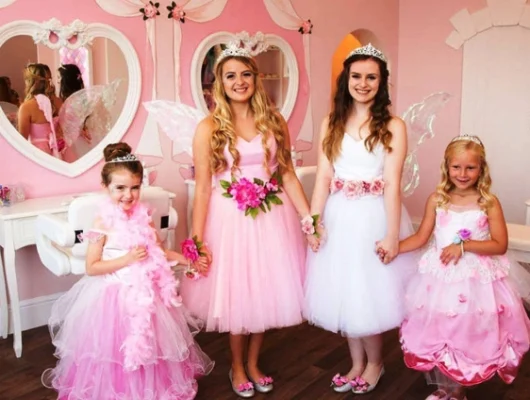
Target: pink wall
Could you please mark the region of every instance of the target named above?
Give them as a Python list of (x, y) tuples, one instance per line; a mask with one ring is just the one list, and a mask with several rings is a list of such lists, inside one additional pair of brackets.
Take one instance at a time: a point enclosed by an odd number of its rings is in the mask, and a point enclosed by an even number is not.
[(440, 113), (434, 124), (435, 137), (422, 145), (419, 151), (420, 173), (420, 186), (410, 198), (406, 199), (406, 204), (410, 214), (414, 216), (422, 216), (425, 199), (434, 190), (439, 178), (439, 168), (445, 148), (451, 138), (459, 134), (462, 81), (462, 50), (455, 50), (444, 42), (453, 29), (449, 18), (465, 7), (472, 13), (487, 6), (486, 0), (441, 0), (435, 1), (413, 0), (400, 0), (399, 13), (399, 44), (397, 113), (401, 114), (412, 104), (420, 101), (431, 93), (442, 91), (450, 93), (452, 97), (447, 105)]
[[(346, 34), (357, 29), (369, 29), (384, 43), (389, 57), (394, 63), (392, 74), (397, 77), (399, 0), (335, 0), (324, 5), (320, 0), (292, 0), (293, 6), (302, 18), (310, 18), (314, 25), (311, 41), (311, 62), (313, 113), (316, 131), (329, 108), (331, 65), (333, 52)], [(288, 41), (297, 56), (300, 73), (300, 86), (297, 103), (288, 124), (293, 138), (298, 134), (307, 106), (309, 86), (303, 60), (302, 36), (298, 32), (285, 30), (277, 26), (270, 18), (261, 0), (229, 0), (222, 15), (209, 23), (195, 23), (188, 20), (182, 27), (181, 68), (181, 97), (183, 102), (193, 105), (189, 80), (191, 59), (198, 44), (208, 35), (220, 30), (235, 32), (246, 30), (252, 33), (259, 31), (278, 34)], [(140, 17), (134, 18), (122, 18), (109, 15), (102, 11), (94, 1), (80, 2), (70, 9), (60, 0), (48, 0), (46, 8), (36, 9), (31, 0), (18, 0), (11, 6), (0, 11), (0, 24), (17, 19), (46, 20), (55, 16), (65, 24), (78, 17), (85, 22), (100, 22), (109, 24), (123, 32), (133, 44), (141, 61), (142, 69), (142, 101), (150, 100), (152, 68), (145, 36), (145, 27)], [(13, 149), (0, 136), (0, 182), (24, 182), (31, 197), (48, 196), (98, 189), (100, 164), (77, 178), (67, 178), (46, 170), (30, 161)], [(19, 264), (18, 272), (21, 298), (31, 298), (67, 289), (72, 283), (72, 278), (55, 278), (42, 267), (32, 247), (17, 253)], [(173, 99), (174, 81), (173, 77), (172, 38), (173, 22), (167, 19), (164, 12), (156, 21), (157, 49), (158, 98)], [(178, 238), (181, 239), (185, 231), (186, 188), (178, 171), (180, 165), (171, 159), (171, 142), (162, 134), (161, 141), (164, 157), (157, 166), (158, 171), (156, 184), (176, 193), (177, 197), (175, 204), (180, 217)], [(147, 113), (140, 105), (137, 115), (124, 139), (134, 147), (138, 142)], [(314, 164), (315, 157), (314, 150), (304, 155), (304, 165)]]

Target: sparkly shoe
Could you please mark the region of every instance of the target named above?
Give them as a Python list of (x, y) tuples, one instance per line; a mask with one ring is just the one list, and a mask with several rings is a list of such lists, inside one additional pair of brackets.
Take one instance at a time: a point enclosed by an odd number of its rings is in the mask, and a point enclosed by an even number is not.
[(344, 393), (349, 391), (352, 390), (352, 385), (350, 380), (344, 376), (341, 376), (341, 375), (337, 373), (332, 379), (331, 384), (331, 386), (335, 392), (340, 393)]
[(352, 388), (352, 392), (355, 394), (365, 394), (370, 392), (374, 390), (378, 384), (380, 379), (384, 375), (385, 371), (383, 366), (380, 372), (378, 377), (375, 383), (373, 384), (369, 384), (366, 380), (361, 377), (360, 376), (351, 381)]
[(230, 368), (229, 374), (229, 378), (232, 389), (237, 396), (244, 398), (250, 398), (254, 396), (255, 394), (254, 387), (253, 383), (249, 381), (245, 383), (241, 384), (239, 384), (236, 388), (233, 384), (233, 374), (231, 369)]
[(441, 389), (438, 389), (427, 397), (425, 400), (450, 400), (449, 395), (447, 392)]

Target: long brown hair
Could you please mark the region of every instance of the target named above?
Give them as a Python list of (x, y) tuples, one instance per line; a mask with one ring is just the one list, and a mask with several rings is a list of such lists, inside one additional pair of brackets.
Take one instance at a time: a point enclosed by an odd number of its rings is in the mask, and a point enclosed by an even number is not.
[(125, 157), (131, 154), (132, 149), (126, 142), (119, 142), (117, 143), (113, 143), (106, 146), (103, 151), (105, 162), (101, 174), (102, 183), (107, 186), (112, 182), (112, 173), (113, 173), (119, 170), (126, 170), (135, 176), (143, 178), (143, 167), (140, 161), (132, 161), (110, 162), (119, 157)]
[(378, 58), (365, 55), (354, 55), (347, 58), (344, 62), (342, 71), (337, 78), (336, 91), (333, 101), (332, 109), (329, 116), (328, 130), (323, 142), (323, 152), (332, 163), (339, 156), (341, 149), (342, 140), (345, 133), (345, 125), (354, 105), (354, 100), (349, 90), (350, 68), (353, 63), (369, 59), (373, 60), (378, 64), (380, 72), (380, 81), (378, 91), (370, 108), (371, 119), (369, 125), (370, 133), (365, 141), (366, 148), (371, 152), (378, 143), (382, 143), (387, 152), (391, 152), (390, 142), (392, 138), (392, 134), (388, 129), (388, 124), (392, 117), (389, 110), (391, 103), (388, 88), (388, 82), (389, 72), (386, 63)]
[(32, 63), (33, 64), (28, 64), (24, 70), (25, 92), (25, 101), (32, 100), (37, 94), (42, 94), (48, 97), (51, 103), (53, 114), (55, 115), (57, 111), (53, 98), (55, 94), (55, 89), (51, 82), (51, 75), (48, 74), (49, 69), (44, 64)]
[(212, 116), (216, 126), (211, 139), (212, 161), (211, 167), (214, 174), (227, 170), (228, 164), (224, 154), (224, 149), (228, 144), (228, 149), (234, 160), (232, 168), (232, 175), (237, 171), (240, 160), (240, 155), (236, 147), (237, 138), (233, 122), (233, 115), (229, 104), (229, 100), (225, 92), (222, 79), (222, 73), (223, 67), (228, 60), (234, 59), (244, 64), (252, 73), (254, 77), (255, 91), (250, 100), (250, 108), (254, 116), (256, 130), (262, 134), (262, 144), (265, 154), (263, 166), (270, 173), (268, 165), (271, 158), (270, 150), (266, 142), (272, 133), (277, 145), (277, 158), (281, 172), (286, 169), (290, 158), (290, 152), (285, 147), (285, 132), (283, 126), (283, 120), (280, 114), (272, 104), (259, 77), (258, 68), (254, 59), (246, 57), (234, 56), (227, 56), (215, 65), (215, 79), (213, 87), (213, 96), (216, 104)]

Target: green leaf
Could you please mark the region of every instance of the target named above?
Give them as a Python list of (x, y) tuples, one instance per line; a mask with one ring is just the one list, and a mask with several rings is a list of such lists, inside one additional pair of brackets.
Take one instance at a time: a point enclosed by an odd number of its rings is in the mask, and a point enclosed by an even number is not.
[(231, 198), (233, 197), (231, 194), (227, 193), (222, 193), (223, 198), (224, 197)]
[(259, 207), (265, 214), (267, 211), (265, 207), (264, 203), (261, 203), (259, 206)]
[(269, 212), (271, 210), (271, 206), (269, 200), (268, 202), (266, 198), (265, 201), (265, 203), (268, 209)]
[(256, 178), (254, 178), (254, 183), (255, 183), (259, 185), (264, 186), (264, 181), (260, 179)]
[(257, 216), (259, 212), (259, 209), (257, 208), (250, 208), (249, 211), (250, 209), (250, 214), (253, 219), (255, 219)]
[(248, 216), (250, 213), (251, 208), (247, 208), (245, 211), (245, 216)]
[(220, 184), (223, 189), (228, 189), (231, 185), (231, 183), (225, 180), (220, 180)]
[(273, 194), (269, 196), (267, 196), (272, 204), (281, 205), (283, 204), (283, 202), (280, 198)]

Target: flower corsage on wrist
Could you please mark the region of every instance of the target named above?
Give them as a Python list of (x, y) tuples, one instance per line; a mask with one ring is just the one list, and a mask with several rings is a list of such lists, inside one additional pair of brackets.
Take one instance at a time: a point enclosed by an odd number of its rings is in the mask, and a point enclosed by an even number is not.
[(317, 228), (319, 227), (323, 227), (323, 225), (321, 221), (319, 221), (319, 214), (314, 214), (316, 215), (308, 215), (304, 217), (301, 221), (302, 228), (302, 232), (306, 235), (313, 235), (317, 238), (321, 238)]
[(464, 242), (469, 241), (471, 238), (472, 232), (468, 229), (463, 229), (457, 230), (457, 233), (454, 239), (453, 238), (453, 243), (458, 245), (459, 244), (461, 248), (461, 255), (465, 254), (464, 253)]
[(195, 280), (200, 279), (203, 275), (193, 267), (193, 263), (194, 263), (202, 256), (206, 256), (206, 253), (202, 252), (201, 249), (203, 246), (202, 242), (198, 241), (197, 236), (193, 236), (193, 238), (184, 240), (181, 244), (181, 248), (183, 256), (187, 259), (188, 265), (185, 271), (185, 276), (190, 279)]

